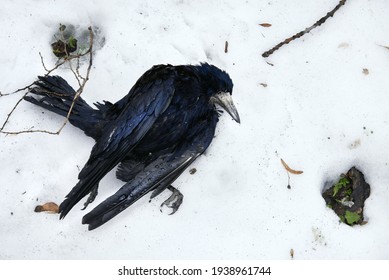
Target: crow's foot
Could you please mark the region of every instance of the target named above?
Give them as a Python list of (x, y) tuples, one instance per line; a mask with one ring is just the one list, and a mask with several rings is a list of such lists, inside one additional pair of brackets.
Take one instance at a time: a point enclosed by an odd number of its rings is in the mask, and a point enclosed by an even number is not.
[(179, 208), (181, 205), (183, 201), (183, 194), (178, 190), (172, 186), (170, 184), (170, 186), (166, 188), (169, 189), (172, 193), (170, 197), (161, 204), (161, 211), (162, 213), (162, 208), (165, 204), (168, 208), (172, 208), (172, 212), (168, 215), (171, 215), (175, 213)]
[(82, 210), (85, 210), (89, 204), (93, 202), (98, 194), (98, 185), (95, 185), (97, 186), (93, 187), (88, 198), (85, 202), (84, 204), (84, 208), (80, 209)]

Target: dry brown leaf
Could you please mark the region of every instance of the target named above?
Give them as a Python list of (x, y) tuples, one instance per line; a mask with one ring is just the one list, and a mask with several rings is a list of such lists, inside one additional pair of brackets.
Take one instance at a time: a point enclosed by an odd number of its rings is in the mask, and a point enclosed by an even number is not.
[(369, 73), (369, 70), (367, 68), (363, 68), (363, 69), (362, 73), (366, 75), (370, 74)]
[(258, 25), (261, 25), (259, 26), (265, 27), (269, 27), (273, 26), (269, 23), (262, 23)]
[(46, 204), (36, 206), (35, 210), (33, 211), (38, 212), (48, 212), (57, 213), (59, 212), (59, 208), (57, 204), (53, 202), (47, 202), (49, 203), (44, 203)]
[(284, 167), (289, 173), (299, 175), (297, 174), (301, 174), (304, 172), (302, 171), (295, 170), (291, 168), (287, 165), (283, 159), (281, 159), (281, 162)]
[(293, 260), (294, 257), (294, 249), (290, 249), (290, 255)]

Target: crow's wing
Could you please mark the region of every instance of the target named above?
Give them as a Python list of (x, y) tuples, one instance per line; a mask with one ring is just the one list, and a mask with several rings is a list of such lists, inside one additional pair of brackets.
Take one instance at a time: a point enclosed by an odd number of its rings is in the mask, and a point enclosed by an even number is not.
[(156, 189), (163, 189), (170, 185), (193, 161), (207, 149), (213, 138), (217, 121), (217, 113), (210, 115), (208, 119), (200, 121), (192, 127), (182, 142), (175, 150), (168, 154), (162, 155), (148, 165), (140, 172), (135, 177), (135, 178), (123, 186), (120, 190), (100, 204), (89, 213), (84, 216), (82, 222), (89, 225), (88, 229), (92, 230), (100, 226), (108, 221), (131, 205), (140, 198), (150, 192)]
[[(146, 84), (146, 85), (152, 80), (159, 80), (161, 83), (161, 75), (165, 75), (174, 68), (170, 65), (154, 65), (151, 69), (147, 70), (137, 81), (133, 88), (137, 88), (142, 87)], [(131, 90), (129, 93), (115, 103), (113, 104), (107, 104), (106, 116), (110, 119), (116, 119), (118, 112), (122, 112), (123, 110), (134, 96), (137, 94), (137, 91)]]
[(67, 196), (60, 206), (60, 218), (64, 218), (74, 205), (90, 192), (93, 187), (131, 151), (153, 125), (155, 121), (166, 109), (169, 105), (174, 93), (174, 76), (170, 72), (165, 72), (160, 75), (159, 79), (151, 79), (148, 81), (142, 75), (143, 83), (137, 83), (131, 91), (134, 91), (131, 95), (126, 106), (115, 120), (107, 124), (102, 135), (97, 141), (92, 150), (89, 160), (79, 174), (79, 181)]

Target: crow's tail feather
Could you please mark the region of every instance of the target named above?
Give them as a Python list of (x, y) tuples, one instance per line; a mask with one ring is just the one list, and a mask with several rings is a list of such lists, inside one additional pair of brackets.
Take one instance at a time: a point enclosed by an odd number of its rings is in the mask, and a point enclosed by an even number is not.
[(101, 127), (104, 123), (103, 116), (103, 111), (94, 109), (85, 102), (80, 96), (74, 101), (76, 95), (76, 91), (60, 76), (39, 76), (33, 87), (29, 91), (36, 96), (26, 96), (24, 99), (29, 102), (44, 108), (50, 111), (65, 117), (67, 117), (69, 111), (73, 103), (74, 103), (69, 119), (70, 123), (84, 131), (86, 135), (90, 136), (96, 139), (101, 132)]

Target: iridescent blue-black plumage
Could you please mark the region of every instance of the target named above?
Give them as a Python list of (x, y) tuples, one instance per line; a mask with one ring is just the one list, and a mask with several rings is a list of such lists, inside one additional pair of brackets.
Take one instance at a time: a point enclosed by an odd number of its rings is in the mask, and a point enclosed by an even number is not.
[[(107, 102), (95, 104), (98, 109), (92, 109), (81, 97), (77, 100), (69, 120), (74, 125), (96, 140), (89, 159), (79, 175), (79, 181), (66, 197), (60, 206), (60, 217), (64, 218), (71, 209), (85, 196), (92, 192), (91, 201), (93, 201), (99, 181), (118, 164), (117, 177), (127, 183), (122, 188), (83, 217), (83, 224), (89, 224), (90, 230), (104, 224), (144, 195), (152, 191), (154, 196), (164, 190), (200, 155), (207, 149), (213, 138), (219, 114), (215, 104), (221, 105), (238, 123), (239, 117), (231, 98), (233, 84), (228, 74), (214, 66), (207, 64), (195, 66), (156, 65), (142, 75), (127, 95), (114, 104)], [(65, 117), (74, 97), (74, 91), (61, 77), (40, 77), (31, 92), (44, 97), (37, 99), (30, 96), (25, 99)]]

